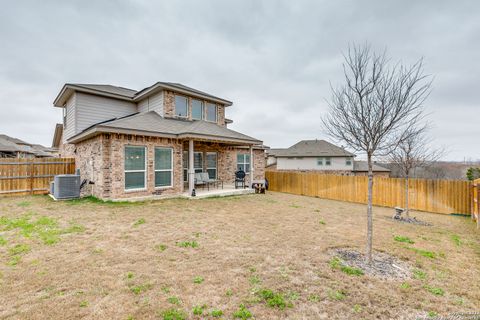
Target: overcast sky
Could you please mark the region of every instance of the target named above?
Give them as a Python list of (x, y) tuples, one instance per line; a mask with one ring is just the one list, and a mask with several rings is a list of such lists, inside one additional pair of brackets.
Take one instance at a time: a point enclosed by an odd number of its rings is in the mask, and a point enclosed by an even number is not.
[(433, 91), (426, 104), (434, 127), (431, 132), (436, 144), (448, 147), (447, 160), (480, 159), (480, 1), (384, 1), (267, 1), (251, 0), (225, 1), (23, 1), (2, 1), (0, 16), (0, 132), (32, 142), (51, 146), (54, 124), (61, 121), (61, 111), (51, 105), (64, 82), (111, 84), (139, 90), (158, 81), (178, 82), (233, 101), (234, 106), (227, 108), (227, 117), (235, 120), (230, 128), (258, 138), (271, 147), (287, 147), (302, 139), (326, 138), (319, 119), (326, 111), (326, 100), (330, 97), (329, 81), (338, 85), (342, 80), (342, 54), (350, 43), (370, 42), (377, 50), (386, 48), (394, 61), (400, 60), (409, 64), (424, 56), (426, 72), (434, 76)]

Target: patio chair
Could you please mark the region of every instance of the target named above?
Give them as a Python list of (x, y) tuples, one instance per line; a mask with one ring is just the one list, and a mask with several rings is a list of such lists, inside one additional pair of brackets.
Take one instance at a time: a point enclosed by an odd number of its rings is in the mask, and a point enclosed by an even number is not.
[(245, 188), (246, 187), (245, 182), (246, 173), (242, 170), (239, 170), (235, 172), (235, 189), (237, 189), (239, 187)]
[(194, 176), (194, 185), (197, 186), (202, 186), (202, 188), (205, 188), (206, 185), (208, 190), (209, 190), (209, 182), (204, 180), (204, 176), (203, 173), (195, 173)]
[(223, 181), (219, 179), (214, 179), (210, 178), (209, 174), (208, 172), (204, 172), (203, 174), (202, 172), (203, 178), (203, 180), (206, 181), (211, 184), (215, 185), (216, 188), (218, 188), (218, 185), (220, 182), (223, 190)]

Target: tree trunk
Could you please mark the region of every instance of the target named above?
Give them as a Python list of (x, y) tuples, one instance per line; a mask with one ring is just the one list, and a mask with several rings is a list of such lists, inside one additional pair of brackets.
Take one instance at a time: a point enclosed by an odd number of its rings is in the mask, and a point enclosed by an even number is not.
[(405, 212), (404, 210), (407, 219), (409, 219), (410, 218), (409, 213), (409, 176), (407, 173), (405, 180)]
[(373, 174), (371, 154), (369, 153), (367, 154), (368, 160), (368, 193), (367, 216), (367, 237), (366, 252), (367, 261), (370, 265), (372, 261), (372, 248), (373, 226), (372, 200), (373, 188)]

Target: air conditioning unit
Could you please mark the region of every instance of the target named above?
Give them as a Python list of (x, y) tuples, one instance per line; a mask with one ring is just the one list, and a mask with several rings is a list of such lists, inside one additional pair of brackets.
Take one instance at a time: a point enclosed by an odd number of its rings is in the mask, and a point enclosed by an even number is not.
[(80, 186), (81, 182), (80, 179), (80, 175), (56, 175), (54, 178), (53, 196), (54, 194), (55, 199), (63, 199), (80, 198)]

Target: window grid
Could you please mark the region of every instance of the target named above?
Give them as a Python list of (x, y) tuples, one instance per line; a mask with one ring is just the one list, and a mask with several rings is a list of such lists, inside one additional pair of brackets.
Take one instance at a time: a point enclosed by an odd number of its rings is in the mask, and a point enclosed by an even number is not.
[[(155, 188), (165, 188), (172, 187), (173, 185), (173, 152), (172, 148), (159, 147), (155, 147), (155, 166), (154, 164), (155, 172)], [(161, 161), (156, 158), (157, 153), (156, 152), (157, 150), (160, 151), (168, 150), (170, 153), (170, 161), (169, 168), (165, 169), (156, 169), (156, 165), (157, 161)], [(157, 172), (170, 172), (170, 183), (167, 185), (157, 185)]]
[[(207, 172), (209, 173), (209, 178), (212, 179), (216, 179), (217, 177), (217, 153), (215, 152), (207, 152), (206, 155), (207, 162), (206, 165)], [(215, 162), (210, 162), (210, 161), (214, 161)]]
[(250, 171), (250, 154), (237, 154), (237, 171), (241, 169), (247, 173), (251, 172)]
[[(146, 189), (146, 147), (144, 146), (125, 146), (124, 155), (124, 159), (125, 163), (124, 168), (124, 187), (126, 191), (142, 190)], [(127, 170), (126, 168), (127, 164), (127, 157), (128, 159), (127, 151), (132, 151), (136, 149), (143, 149), (143, 155), (144, 159), (143, 164), (143, 169), (131, 169)], [(127, 177), (129, 174), (133, 174), (135, 173), (143, 173), (143, 186), (141, 187), (134, 187), (132, 188), (127, 186)], [(130, 156), (133, 159), (134, 156)]]

